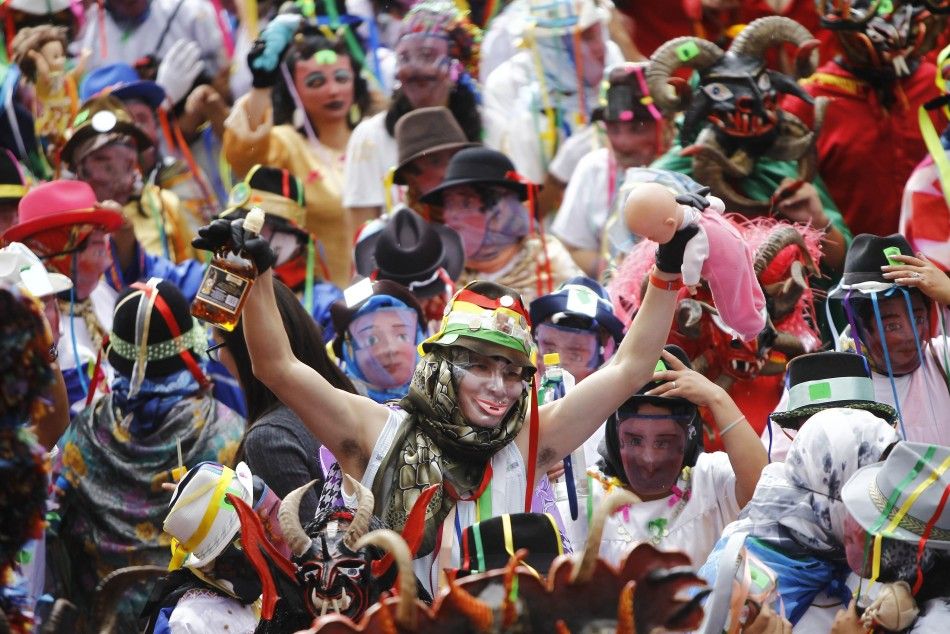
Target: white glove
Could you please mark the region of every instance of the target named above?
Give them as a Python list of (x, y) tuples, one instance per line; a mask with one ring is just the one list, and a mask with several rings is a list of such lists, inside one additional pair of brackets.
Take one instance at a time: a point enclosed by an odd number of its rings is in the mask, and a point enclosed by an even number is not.
[(195, 42), (181, 38), (171, 46), (159, 65), (157, 72), (156, 81), (165, 91), (172, 105), (176, 104), (187, 96), (195, 81), (204, 68), (205, 64), (201, 57), (201, 50)]

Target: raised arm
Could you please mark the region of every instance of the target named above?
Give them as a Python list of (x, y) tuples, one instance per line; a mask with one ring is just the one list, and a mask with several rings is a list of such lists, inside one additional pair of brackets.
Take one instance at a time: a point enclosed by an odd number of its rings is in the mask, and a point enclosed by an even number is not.
[(725, 390), (699, 373), (688, 368), (671, 353), (663, 351), (662, 357), (669, 370), (655, 373), (652, 379), (666, 382), (646, 393), (650, 395), (686, 399), (698, 407), (707, 407), (712, 415), (735, 475), (735, 495), (740, 510), (751, 499), (762, 471), (768, 462), (768, 456), (759, 438), (741, 411)]
[[(665, 290), (649, 284), (642, 305), (616, 353), (609, 363), (580, 383), (563, 398), (540, 408), (540, 429), (538, 451), (537, 473), (542, 473), (585, 441), (603, 421), (643, 385), (650, 380), (670, 330), (677, 294), (675, 290)], [(654, 269), (652, 275), (660, 282), (675, 281), (680, 275), (667, 273)], [(527, 424), (518, 438), (519, 449), (527, 456)]]
[[(274, 258), (269, 246), (258, 238), (247, 242), (245, 249), (265, 272), (258, 277), (248, 294), (242, 315), (244, 335), (255, 376), (298, 416), (316, 438), (334, 454), (344, 471), (357, 478), (361, 477), (375, 442), (388, 417), (387, 408), (367, 398), (334, 388), (316, 371), (296, 358), (283, 328), (274, 293), (272, 271), (268, 269)], [(225, 221), (217, 221), (210, 226), (222, 231)], [(209, 233), (206, 226), (198, 232), (207, 242)], [(206, 243), (195, 243), (204, 248)]]

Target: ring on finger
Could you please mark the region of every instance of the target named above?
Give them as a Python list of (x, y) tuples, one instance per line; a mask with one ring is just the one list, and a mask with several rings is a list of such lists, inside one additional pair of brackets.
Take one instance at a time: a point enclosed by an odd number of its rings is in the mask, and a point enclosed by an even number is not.
[(915, 271), (910, 273), (910, 277), (914, 278), (915, 279), (919, 279), (922, 277), (920, 273)]
[(676, 383), (674, 380), (671, 384), (672, 389), (676, 389)]

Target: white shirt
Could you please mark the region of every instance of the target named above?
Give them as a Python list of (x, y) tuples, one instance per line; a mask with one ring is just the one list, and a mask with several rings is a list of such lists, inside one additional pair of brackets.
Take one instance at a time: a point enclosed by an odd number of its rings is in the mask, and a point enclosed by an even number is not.
[[(522, 50), (496, 68), (488, 77), (484, 87), (485, 106), (483, 119), (485, 127), (485, 145), (509, 155), (518, 172), (533, 182), (542, 183), (553, 156), (543, 156), (541, 134), (549, 131), (550, 123), (543, 110), (544, 104), (538, 93), (539, 89), (535, 74), (535, 64), (531, 51)], [(560, 144), (565, 142), (566, 138), (584, 129), (576, 120), (577, 95), (564, 95), (558, 98), (553, 93), (550, 97), (554, 107), (562, 106), (565, 112), (563, 124), (571, 129), (570, 135), (561, 127), (554, 131)], [(614, 42), (606, 41), (607, 66), (622, 62), (624, 58)], [(597, 89), (586, 88), (587, 93)]]
[(604, 145), (603, 134), (595, 122), (586, 126), (565, 140), (559, 147), (555, 156), (548, 167), (549, 173), (564, 184), (569, 183), (581, 159)]
[[(563, 200), (551, 227), (551, 232), (567, 246), (592, 251), (599, 250), (603, 230), (608, 218), (617, 183), (610, 183), (610, 152), (608, 148), (599, 148), (582, 157), (568, 183)], [(612, 185), (614, 191), (609, 191)]]
[[(398, 159), (398, 152), (395, 139), (388, 133), (385, 126), (386, 110), (361, 122), (353, 131), (347, 145), (342, 199), (344, 207), (383, 207), (385, 203), (384, 181), (388, 170), (396, 166)], [(398, 196), (393, 201), (398, 201)]]
[(184, 594), (172, 612), (168, 622), (171, 634), (196, 634), (200, 633), (215, 634), (253, 634), (258, 624), (258, 619), (250, 605), (243, 605), (234, 599), (204, 590), (191, 590)]
[[(212, 76), (227, 63), (226, 54), (212, 3), (200, 0), (152, 0), (144, 21), (128, 32), (116, 22), (107, 10), (104, 19), (100, 20), (98, 3), (91, 3), (87, 10), (85, 26), (79, 40), (79, 48), (91, 50), (87, 72), (112, 63), (123, 63), (131, 65), (141, 57), (154, 53), (159, 61), (176, 41), (183, 39), (196, 42), (202, 51), (202, 58), (206, 64), (206, 72)], [(105, 52), (101, 47), (100, 23), (104, 23), (106, 46)], [(155, 50), (167, 25), (169, 29), (159, 48)]]
[[(618, 566), (637, 543), (652, 539), (648, 523), (666, 519), (666, 534), (657, 545), (662, 550), (681, 551), (689, 556), (694, 565), (698, 566), (705, 562), (726, 526), (737, 519), (740, 510), (735, 495), (735, 476), (727, 454), (723, 452), (701, 453), (692, 472), (692, 490), (689, 500), (677, 515), (678, 504), (670, 505), (670, 497), (639, 503), (616, 513), (606, 520), (600, 550), (600, 558)], [(603, 498), (603, 487), (596, 487), (598, 497)]]
[[(84, 320), (78, 314), (71, 320), (69, 309), (61, 310), (59, 333), (59, 339), (57, 347), (58, 355), (58, 363), (61, 369), (65, 370), (74, 368), (85, 363), (95, 363), (98, 349), (94, 346)], [(93, 311), (99, 323), (107, 333), (111, 330), (117, 292), (112, 289), (102, 277), (89, 296)], [(75, 335), (75, 349), (73, 339)], [(79, 363), (77, 363), (77, 352)]]
[[(524, 511), (525, 492), (527, 483), (525, 462), (515, 443), (511, 442), (495, 453), (491, 461), (493, 473), (490, 487), (493, 516)], [(377, 440), (361, 481), (364, 486), (370, 489), (382, 461), (392, 445), (397, 429), (407, 414), (404, 410), (392, 409), (386, 423)], [(462, 531), (477, 521), (477, 501), (459, 501), (446, 520), (449, 529), (443, 533), (451, 538), (451, 559), (448, 565), (457, 569), (460, 565), (460, 549), (457, 539), (454, 516), (457, 515), (458, 526)], [(435, 596), (439, 572), (436, 559), (438, 552), (413, 560), (415, 573), (431, 596)], [(355, 505), (355, 500), (344, 494), (344, 501), (351, 506)]]

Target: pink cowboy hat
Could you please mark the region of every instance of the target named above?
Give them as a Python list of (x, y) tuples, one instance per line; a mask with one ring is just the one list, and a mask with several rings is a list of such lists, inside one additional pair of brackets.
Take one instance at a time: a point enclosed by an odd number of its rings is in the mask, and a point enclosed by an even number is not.
[(109, 232), (116, 230), (123, 224), (124, 218), (121, 211), (108, 208), (99, 203), (91, 186), (84, 182), (78, 181), (58, 180), (33, 187), (21, 200), (18, 207), (18, 223), (5, 231), (2, 236), (3, 244), (21, 240), (42, 231), (81, 224), (98, 226)]

